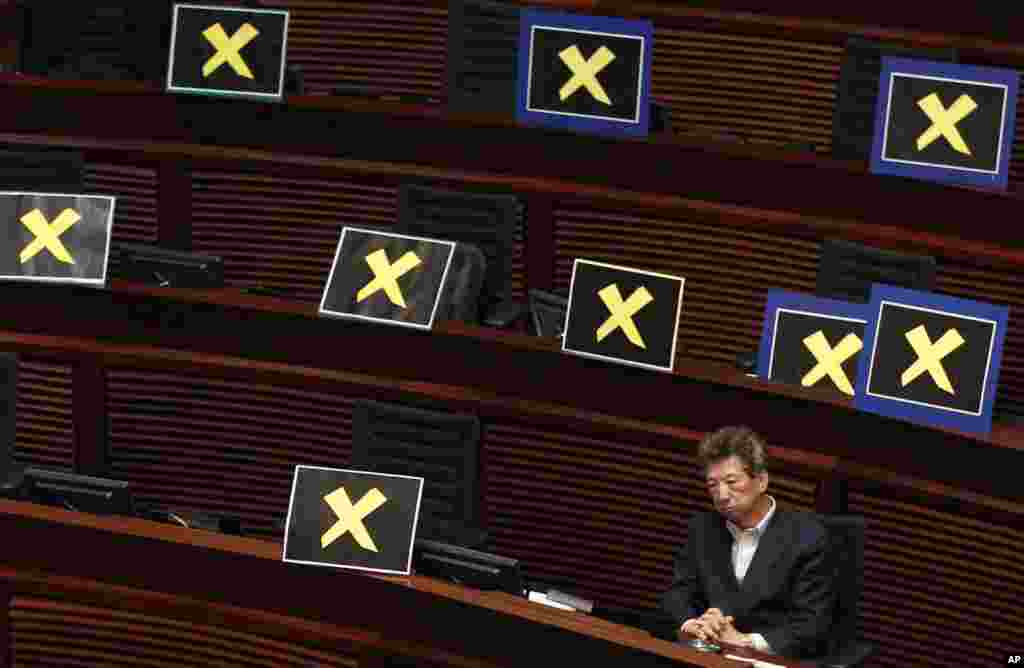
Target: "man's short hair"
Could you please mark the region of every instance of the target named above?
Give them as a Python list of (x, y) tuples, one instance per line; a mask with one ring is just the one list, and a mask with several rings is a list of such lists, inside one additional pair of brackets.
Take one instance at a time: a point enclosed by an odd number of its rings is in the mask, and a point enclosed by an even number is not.
[(706, 435), (699, 445), (698, 455), (705, 472), (711, 464), (735, 456), (740, 460), (746, 472), (753, 477), (767, 472), (766, 459), (766, 447), (764, 441), (750, 428), (743, 426), (726, 426)]

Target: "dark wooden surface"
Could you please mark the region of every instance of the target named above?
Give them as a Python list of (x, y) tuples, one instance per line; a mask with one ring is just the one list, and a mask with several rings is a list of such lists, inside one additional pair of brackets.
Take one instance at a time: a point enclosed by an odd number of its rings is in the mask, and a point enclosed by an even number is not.
[[(625, 420), (674, 426), (706, 433), (741, 416), (773, 443), (801, 451), (837, 457), (1016, 500), (1024, 500), (1013, 469), (1024, 448), (1024, 437), (1017, 427), (1001, 427), (988, 437), (972, 436), (923, 427), (854, 410), (850, 401), (824, 393), (760, 382), (729, 366), (684, 361), (673, 374), (651, 372), (563, 354), (555, 342), (526, 335), (445, 322), (432, 332), (317, 317), (315, 308), (282, 300), (239, 295), (236, 291), (165, 290), (119, 283), (109, 290), (11, 284), (0, 286), (0, 294), (9, 308), (0, 318), (4, 342), (15, 343), (10, 334), (55, 337), (62, 340), (100, 341), (124, 348), (140, 346), (363, 375), (406, 382), (435, 383), (518, 400), (531, 400)], [(88, 424), (106, 423), (100, 405), (81, 413)], [(87, 453), (98, 449), (85, 429), (78, 443)], [(79, 454), (89, 462), (101, 455)]]
[[(0, 140), (21, 143), (54, 142), (152, 154), (176, 150), (182, 158), (202, 159), (205, 153), (181, 147), (213, 144), (286, 154), (339, 159), (349, 164), (405, 165), (542, 180), (577, 188), (584, 186), (670, 196), (782, 212), (798, 212), (809, 226), (817, 220), (854, 221), (883, 227), (894, 224), (910, 233), (951, 237), (985, 244), (992, 255), (1000, 256), (996, 245), (1016, 249), (1010, 256), (1019, 262), (1019, 238), (994, 222), (1010, 218), (1022, 202), (1015, 194), (954, 187), (869, 174), (864, 164), (766, 146), (738, 144), (704, 137), (660, 136), (637, 140), (615, 140), (517, 126), (510, 116), (448, 113), (445, 108), (316, 96), (289, 98), (285, 104), (170, 96), (138, 85), (121, 83), (25, 81), (11, 75), (0, 80)], [(225, 153), (222, 158), (238, 160), (239, 154)], [(984, 225), (971, 224), (977, 220), (993, 221)]]
[[(961, 63), (1011, 67), (1024, 65), (1015, 18), (987, 5), (929, 9), (779, 2), (651, 3), (575, 2), (576, 9), (655, 20), (653, 95), (667, 107), (675, 133), (642, 141), (618, 142), (517, 128), (507, 116), (454, 115), (434, 106), (324, 97), (336, 85), (364, 85), (372, 74), (375, 93), (444, 99), (446, 3), (280, 2), (293, 11), (288, 60), (303, 66), (310, 95), (277, 105), (170, 98), (153, 85), (36, 82), (6, 76), (0, 84), (0, 142), (83, 147), (90, 191), (119, 196), (114, 242), (145, 241), (223, 254), (232, 288), (266, 284), (291, 290), (292, 301), (240, 296), (237, 291), (200, 295), (128, 289), (79, 296), (63, 320), (50, 309), (57, 295), (4, 289), (23, 315), (7, 310), (0, 345), (21, 351), (16, 454), (22, 462), (100, 472), (129, 479), (143, 500), (170, 507), (238, 513), (253, 532), (268, 535), (286, 500), (289, 467), (296, 462), (335, 465), (347, 462), (352, 402), (373, 398), (477, 412), (485, 424), (482, 448), (484, 501), (499, 551), (522, 559), (530, 576), (615, 604), (651, 605), (669, 577), (672, 550), (685, 540), (685, 517), (707, 506), (693, 449), (704, 432), (725, 422), (747, 421), (768, 435), (776, 461), (772, 491), (791, 507), (863, 514), (870, 520), (861, 633), (880, 647), (875, 665), (990, 665), (1002, 659), (1023, 588), (1012, 546), (1024, 539), (1020, 493), (1013, 483), (1022, 444), (1018, 428), (999, 422), (987, 440), (857, 414), (845, 401), (759, 384), (731, 368), (736, 352), (755, 349), (765, 289), (813, 290), (819, 241), (834, 236), (937, 257), (939, 292), (1024, 308), (1023, 253), (1008, 221), (1017, 218), (1022, 149), (1019, 131), (1011, 162), (1011, 193), (999, 194), (872, 177), (862, 165), (829, 159), (835, 91), (845, 40), (854, 34), (906, 45), (959, 48)], [(683, 274), (688, 281), (676, 374), (645, 374), (570, 357), (527, 337), (445, 325), (429, 336), (315, 321), (312, 311), (342, 224), (392, 224), (397, 186), (409, 180), (518, 193), (529, 210), (514, 264), (517, 296), (532, 288), (565, 288), (574, 256)], [(167, 649), (160, 629), (169, 615), (219, 615), (232, 623), (189, 630), (211, 660), (223, 660), (225, 646), (253, 647), (252, 662), (273, 642), (278, 665), (355, 665), (362, 657), (353, 637), (328, 634), (319, 650), (302, 644), (309, 631), (294, 620), (267, 622), (202, 601), (188, 605), (120, 597), (133, 611), (114, 616), (96, 590), (80, 604), (63, 604), (45, 592), (83, 596), (81, 583), (60, 589), (51, 579), (13, 597), (8, 620), (20, 630), (22, 665), (57, 661), (45, 642), (80, 627), (108, 644), (67, 646), (84, 663), (115, 659), (119, 644)], [(1011, 312), (999, 397), (1000, 414), (1024, 410), (1024, 330)], [(339, 341), (401, 350), (384, 366), (336, 345)], [(0, 23), (0, 63), (17, 54), (10, 23)], [(248, 624), (267, 632), (239, 639), (223, 629)], [(813, 153), (783, 149), (790, 142), (814, 143)], [(499, 366), (466, 369), (467, 355)], [(445, 664), (420, 648), (422, 665)], [(960, 630), (966, 617), (983, 620), (976, 629)]]
[[(9, 545), (0, 559), (0, 575), (7, 598), (29, 596), (69, 603), (98, 604), (107, 609), (132, 609), (147, 599), (161, 602), (150, 610), (178, 622), (213, 622), (229, 608), (257, 621), (246, 630), (257, 635), (278, 623), (277, 632), (307, 630), (303, 645), (314, 646), (344, 637), (358, 650), (366, 646), (392, 655), (418, 657), (445, 666), (518, 666), (556, 654), (582, 661), (628, 661), (630, 665), (683, 665), (716, 668), (730, 664), (722, 659), (650, 637), (646, 633), (575, 613), (556, 610), (505, 594), (473, 590), (418, 576), (379, 577), (352, 571), (288, 564), (280, 561), (280, 543), (232, 537), (126, 518), (108, 518), (0, 500), (0, 522)], [(98, 638), (71, 633), (49, 639), (49, 646), (73, 651), (101, 644)], [(122, 647), (122, 653), (144, 659), (152, 648), (143, 643)], [(191, 666), (196, 651), (179, 638), (174, 650)], [(18, 663), (19, 624), (14, 622), (14, 661)], [(798, 668), (799, 662), (780, 662)]]

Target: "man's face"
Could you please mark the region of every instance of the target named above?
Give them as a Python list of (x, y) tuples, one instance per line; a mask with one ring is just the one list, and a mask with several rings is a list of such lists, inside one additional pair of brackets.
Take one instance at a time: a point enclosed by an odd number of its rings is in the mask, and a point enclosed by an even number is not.
[(767, 488), (767, 475), (752, 476), (746, 472), (740, 459), (734, 455), (713, 463), (707, 468), (706, 479), (707, 488), (716, 510), (727, 519), (742, 526), (744, 518), (750, 517), (758, 500)]

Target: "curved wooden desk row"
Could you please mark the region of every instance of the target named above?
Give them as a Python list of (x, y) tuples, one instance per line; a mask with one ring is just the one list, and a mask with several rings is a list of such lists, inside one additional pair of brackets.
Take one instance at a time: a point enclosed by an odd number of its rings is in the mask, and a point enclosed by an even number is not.
[(0, 561), (0, 591), (4, 595), (0, 637), (1, 665), (30, 665), (37, 660), (63, 665), (169, 665), (353, 666), (414, 665), (476, 667), (519, 666), (557, 656), (570, 657), (584, 665), (600, 665), (607, 661), (638, 666), (684, 665), (717, 668), (736, 664), (651, 637), (645, 633), (574, 613), (554, 610), (504, 594), (471, 590), (421, 577), (376, 577), (355, 572), (282, 563), (279, 543), (227, 537), (131, 519), (105, 518), (2, 500), (0, 518), (6, 546)]
[(762, 383), (733, 368), (684, 360), (673, 374), (650, 372), (563, 354), (554, 341), (447, 321), (430, 333), (386, 326), (316, 317), (315, 307), (275, 299), (239, 295), (236, 290), (169, 290), (119, 283), (105, 290), (11, 283), (0, 287), (6, 309), (0, 316), (0, 328), (6, 335), (44, 335), (64, 340), (102, 341), (121, 346), (152, 346), (198, 354), (224, 356), (412, 382), (441, 384), (519, 401), (571, 406), (575, 410), (643, 423), (682, 427), (705, 433), (738, 418), (757, 427), (770, 442), (799, 450), (880, 466), (909, 475), (957, 485), (1009, 499), (1024, 500), (1014, 470), (1024, 443), (1018, 428), (998, 425), (990, 437), (983, 438), (936, 430), (855, 411), (850, 402), (825, 393)]
[[(792, 142), (813, 144), (825, 154), (831, 149), (833, 115), (844, 44), (851, 35), (897, 44), (957, 48), (961, 62), (1008, 67), (1024, 65), (1024, 50), (1015, 42), (1014, 17), (995, 10), (969, 12), (961, 25), (956, 12), (939, 12), (927, 18), (902, 10), (839, 9), (834, 15), (798, 2), (779, 6), (745, 2), (705, 3), (714, 7), (695, 7), (690, 3), (588, 1), (543, 2), (598, 14), (652, 19), (655, 27), (652, 93), (668, 108), (674, 128), (701, 134), (729, 135), (739, 140), (782, 146)], [(447, 1), (434, 0), (423, 3), (338, 3), (312, 6), (300, 1), (289, 4), (295, 29), (289, 39), (289, 61), (302, 66), (308, 91), (325, 94), (340, 86), (369, 89), (377, 93), (445, 97), (448, 22)], [(1011, 181), (1020, 181), (1020, 168), (1012, 167)], [(995, 22), (993, 30), (980, 28)]]
[[(1006, 226), (966, 223), (1009, 218), (1012, 196), (880, 179), (837, 169), (815, 167), (814, 160), (775, 157), (673, 143), (619, 143), (591, 138), (556, 136), (568, 146), (561, 163), (547, 152), (544, 133), (499, 124), (492, 127), (425, 109), (348, 104), (344, 117), (351, 120), (353, 147), (373, 136), (404, 137), (392, 158), (409, 162), (286, 155), (258, 150), (72, 137), (45, 138), (41, 135), (0, 134), (0, 140), (84, 147), (94, 168), (89, 189), (121, 196), (113, 241), (155, 241), (224, 256), (228, 283), (239, 285), (263, 284), (290, 290), (297, 300), (317, 302), (342, 225), (391, 225), (396, 219), (396, 189), (405, 181), (518, 193), (526, 204), (526, 220), (513, 253), (513, 277), (519, 297), (529, 288), (567, 288), (573, 259), (583, 257), (685, 276), (688, 280), (677, 349), (683, 357), (726, 363), (756, 347), (766, 290), (771, 287), (808, 291), (813, 290), (821, 238), (838, 237), (938, 256), (938, 291), (969, 298), (1024, 308), (1023, 251), (998, 245)], [(685, 170), (687, 183), (719, 170), (717, 183), (740, 184), (741, 195), (712, 191), (697, 197), (656, 194), (646, 183), (627, 183), (640, 191), (597, 185), (611, 163), (631, 165), (613, 174), (632, 174), (657, 163), (660, 150), (692, 160)], [(1024, 411), (1024, 321), (1011, 316), (998, 400), (1000, 410)], [(829, 217), (803, 212), (806, 193), (828, 193)], [(845, 202), (890, 202), (886, 212), (844, 212)], [(124, 101), (130, 106), (148, 98), (164, 109), (176, 108), (173, 98), (130, 95)], [(532, 147), (521, 159), (490, 169), (485, 163), (516, 153), (518, 146)], [(768, 202), (741, 206), (711, 200), (734, 197), (745, 202), (764, 197)], [(552, 176), (536, 177), (530, 170), (539, 163), (554, 170)], [(846, 175), (826, 187), (815, 182), (830, 175)], [(862, 194), (845, 177), (873, 186)], [(14, 106), (37, 97), (18, 94), (11, 97)], [(500, 141), (488, 141), (488, 128), (504, 135)], [(159, 112), (138, 111), (138, 117), (159, 118)], [(474, 151), (450, 151), (452, 145), (473, 146)], [(574, 146), (592, 159), (578, 161)], [(323, 141), (302, 149), (322, 151)], [(674, 178), (680, 169), (659, 169)], [(87, 118), (112, 116), (98, 110)], [(893, 211), (924, 213), (894, 216)], [(82, 98), (102, 101), (107, 95)]]
[[(653, 136), (645, 140), (618, 140), (517, 126), (510, 116), (449, 113), (440, 106), (420, 106), (316, 96), (295, 97), (280, 105), (233, 100), (172, 96), (134, 84), (24, 80), (11, 74), (0, 76), (0, 142), (48, 143), (133, 153), (141, 163), (186, 160), (201, 164), (247, 161), (240, 152), (198, 148), (202, 143), (272, 152), (283, 162), (315, 168), (363, 169), (381, 174), (403, 171), (411, 178), (430, 177), (429, 167), (478, 177), (504, 175), (507, 189), (546, 183), (546, 190), (557, 193), (599, 191), (673, 196), (769, 211), (799, 213), (810, 224), (855, 222), (870, 226), (903, 228), (924, 237), (935, 236), (980, 242), (998, 256), (998, 246), (1019, 247), (1021, 241), (996, 222), (1012, 218), (1022, 199), (1013, 194), (954, 187), (869, 174), (865, 165), (767, 147), (738, 145), (713, 139)], [(308, 159), (284, 158), (298, 153)], [(313, 157), (334, 158), (331, 163)]]
[[(26, 354), (19, 380), (18, 457), (24, 461), (71, 467), (131, 481), (140, 501), (169, 508), (224, 513), (240, 517), (248, 530), (267, 535), (284, 512), (294, 464), (345, 466), (350, 452), (352, 403), (362, 397), (474, 413), (481, 417), (481, 495), (494, 551), (521, 559), (530, 581), (575, 590), (605, 605), (653, 606), (670, 580), (673, 553), (685, 540), (687, 516), (708, 506), (694, 445), (705, 430), (742, 419), (766, 433), (773, 447), (772, 493), (788, 507), (863, 514), (869, 521), (862, 632), (880, 645), (880, 665), (984, 663), (1001, 654), (1024, 589), (1012, 546), (1024, 539), (1024, 506), (1009, 482), (1019, 454), (1000, 446), (864, 416), (853, 419), (848, 407), (728, 375), (702, 364), (676, 374), (618, 375), (615, 368), (565, 356), (533, 339), (452, 325), (422, 337), (398, 336), (397, 328), (354, 328), (339, 321), (316, 321), (309, 308), (266, 298), (174, 293), (162, 297), (125, 287), (114, 294), (94, 291), (70, 301), (33, 288), (34, 308), (7, 291), (8, 331), (19, 313), (20, 331), (54, 329), (47, 333), (4, 333), (0, 345)], [(63, 321), (39, 314), (57, 305), (78, 304)], [(980, 614), (982, 631), (948, 622)], [(373, 350), (390, 350), (372, 370), (364, 359)], [(963, 478), (937, 485), (932, 475)]]

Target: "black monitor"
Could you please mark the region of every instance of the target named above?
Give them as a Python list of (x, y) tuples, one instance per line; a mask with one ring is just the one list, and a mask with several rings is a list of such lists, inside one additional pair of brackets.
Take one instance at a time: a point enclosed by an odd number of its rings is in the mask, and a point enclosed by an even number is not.
[(399, 219), (396, 231), (408, 235), (439, 239), (475, 245), (483, 252), (486, 260), (486, 270), (481, 297), (481, 322), (498, 327), (508, 326), (519, 317), (522, 305), (512, 299), (513, 285), (512, 263), (516, 240), (525, 228), (525, 207), (518, 197), (509, 194), (489, 193), (428, 187), (408, 182), (399, 188)]
[(26, 74), (57, 79), (134, 81), (158, 83), (162, 81), (169, 47), (172, 0), (99, 0), (87, 2), (66, 2), (62, 0), (22, 0), (21, 70)]
[(909, 254), (880, 249), (839, 239), (826, 239), (822, 244), (821, 260), (817, 277), (816, 294), (822, 297), (864, 303), (869, 302), (872, 283), (879, 283), (928, 292), (933, 289), (937, 263), (932, 256)]
[(5, 145), (0, 147), (0, 191), (39, 192), (70, 194), (79, 194), (83, 192), (84, 184), (84, 158), (82, 152), (76, 150)]
[(58, 471), (29, 467), (24, 470), (21, 497), (28, 501), (66, 509), (103, 515), (114, 515), (133, 516), (133, 506), (130, 488), (127, 482)]
[(837, 86), (837, 97), (833, 113), (832, 153), (835, 158), (854, 160), (868, 160), (872, 144), (876, 102), (879, 92), (879, 82), (883, 56), (923, 59), (946, 62), (957, 62), (959, 52), (954, 48), (925, 48), (878, 41), (853, 35), (847, 40)]
[(487, 112), (511, 115), (515, 112), (517, 76), (520, 8), (515, 4), (490, 0), (451, 0), (449, 4), (447, 50), (447, 100), (449, 109), (461, 112)]
[(530, 289), (529, 294), (529, 305), (535, 336), (560, 339), (563, 335), (568, 305), (568, 297), (536, 289)]
[(118, 277), (128, 280), (165, 287), (199, 288), (210, 287), (224, 287), (224, 271), (222, 259), (217, 256), (165, 249), (154, 245), (125, 243), (117, 246), (115, 259)]
[(417, 538), (414, 549), (413, 568), (417, 574), (435, 577), (482, 590), (496, 590), (520, 596), (526, 595), (518, 560), (436, 541)]

